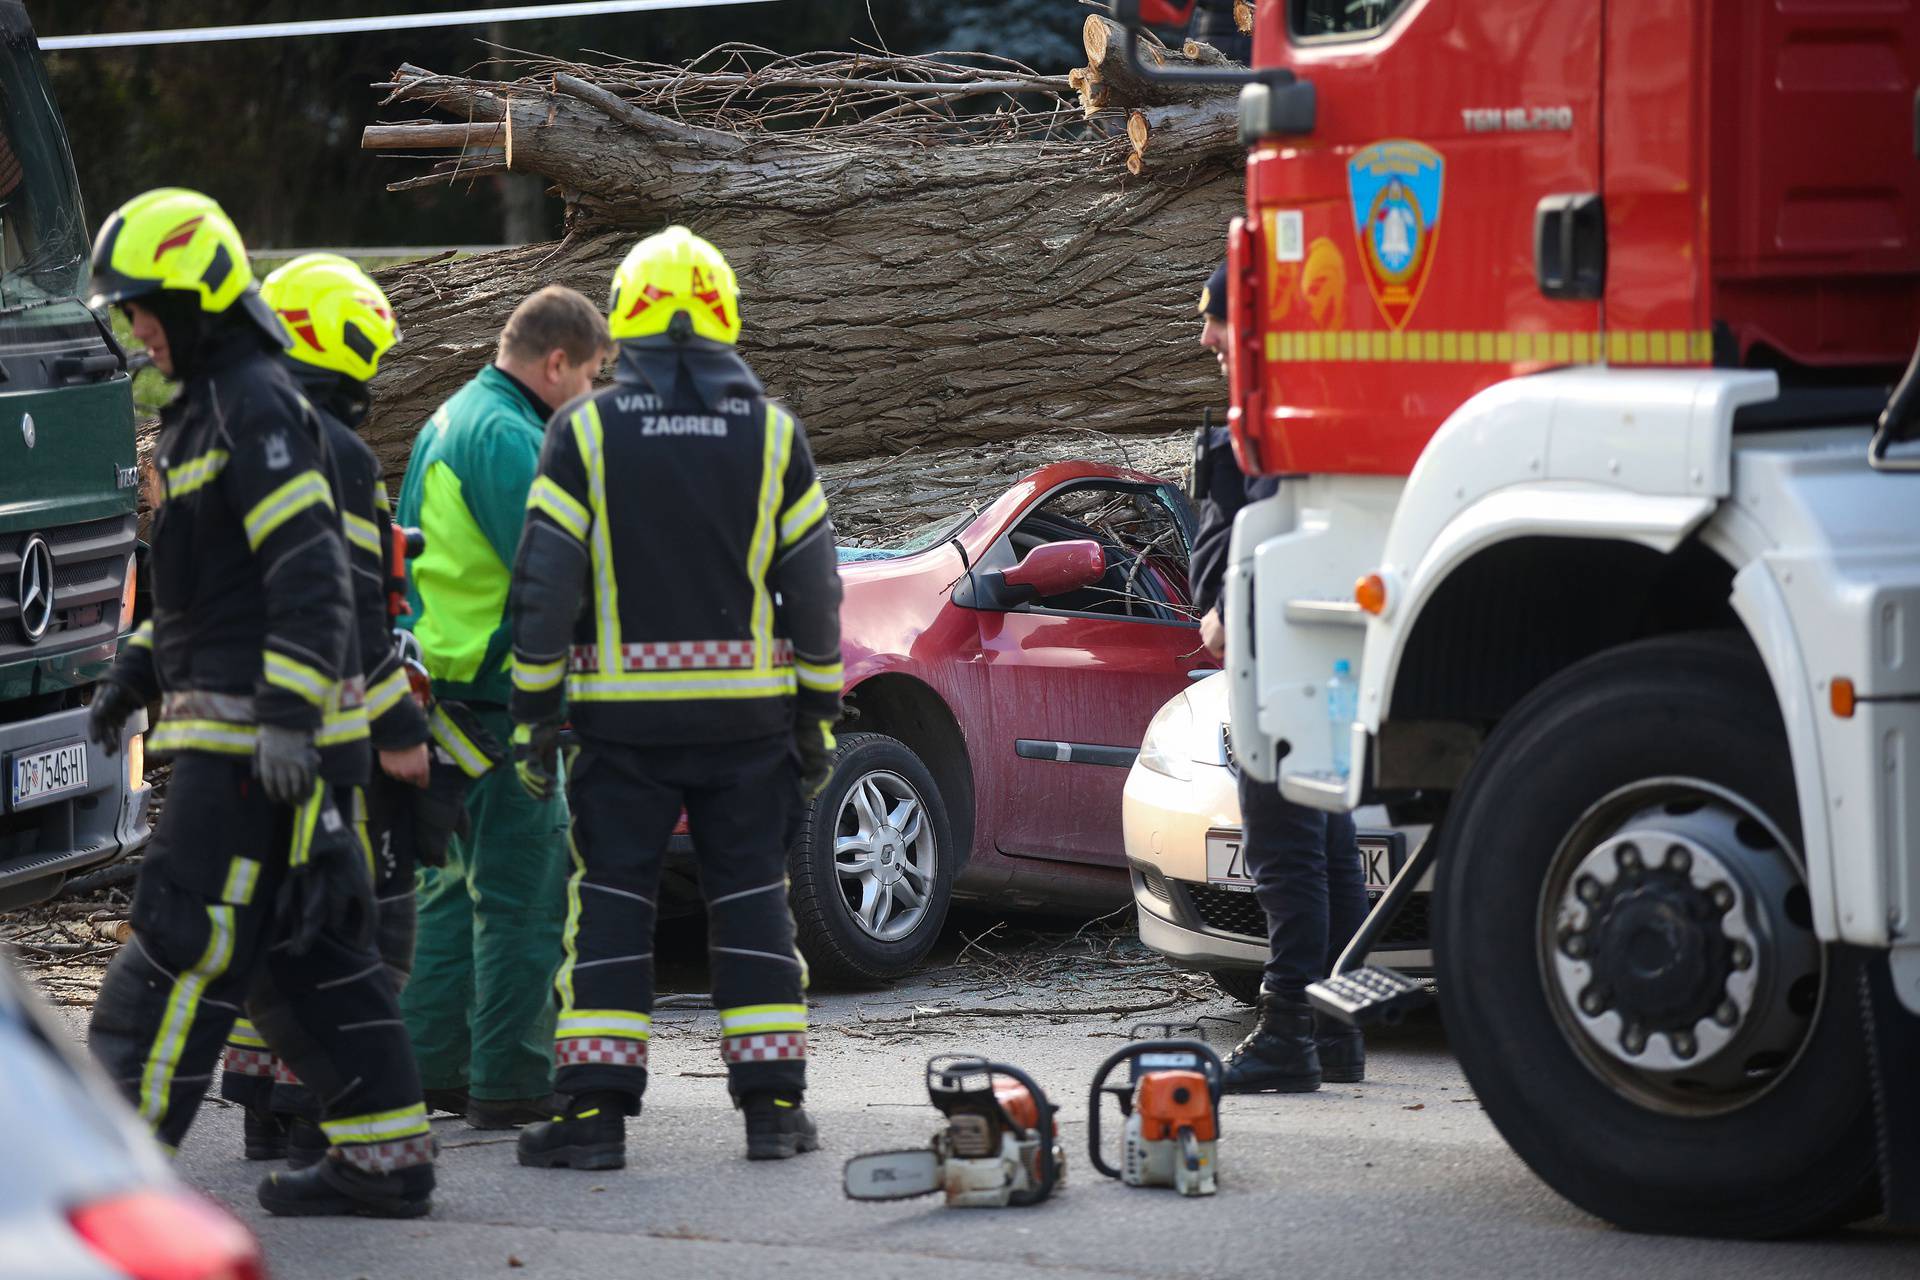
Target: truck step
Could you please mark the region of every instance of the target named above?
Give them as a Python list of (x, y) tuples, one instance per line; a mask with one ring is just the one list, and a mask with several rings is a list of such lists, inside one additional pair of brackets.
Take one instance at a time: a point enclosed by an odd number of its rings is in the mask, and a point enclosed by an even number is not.
[(1307, 998), (1321, 1012), (1356, 1026), (1399, 1023), (1407, 1013), (1425, 1006), (1432, 998), (1432, 989), (1429, 985), (1384, 966), (1368, 965), (1338, 974), (1308, 986)]

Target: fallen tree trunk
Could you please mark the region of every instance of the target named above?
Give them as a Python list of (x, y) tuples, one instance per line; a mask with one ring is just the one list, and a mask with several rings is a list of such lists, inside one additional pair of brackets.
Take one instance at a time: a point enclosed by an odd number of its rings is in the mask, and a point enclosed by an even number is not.
[[(566, 283), (599, 300), (620, 257), (638, 235), (682, 221), (727, 252), (742, 282), (743, 353), (806, 423), (823, 462), (1085, 427), (1104, 432), (1164, 432), (1187, 427), (1222, 394), (1217, 370), (1194, 344), (1193, 298), (1222, 251), (1224, 227), (1242, 203), (1230, 92), (1145, 108), (1137, 147), (1122, 111), (1086, 123), (1065, 80), (1005, 65), (977, 68), (874, 55), (844, 55), (835, 63), (786, 59), (761, 68), (730, 60), (717, 72), (622, 63), (600, 68), (550, 62), (517, 83), (439, 76), (406, 66), (390, 82), (391, 101), (428, 105), (464, 123), (372, 125), (369, 146), (461, 149), (434, 174), (395, 185), (458, 180), (473, 169), (540, 173), (555, 182), (568, 203), (568, 237), (560, 244), (399, 267), (382, 273), (407, 337), (383, 362), (370, 436), (392, 475), (403, 467), (412, 436), (434, 407), (488, 359), (501, 324), (522, 296), (545, 283)], [(1020, 94), (998, 112), (958, 115), (953, 102), (987, 94)], [(813, 112), (821, 121), (794, 130), (769, 127)]]

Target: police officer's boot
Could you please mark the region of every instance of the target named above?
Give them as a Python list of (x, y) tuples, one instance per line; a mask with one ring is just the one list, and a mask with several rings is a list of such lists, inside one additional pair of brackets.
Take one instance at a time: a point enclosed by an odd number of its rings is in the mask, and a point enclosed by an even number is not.
[(540, 1168), (566, 1167), (581, 1170), (611, 1170), (625, 1166), (625, 1123), (627, 1115), (639, 1113), (640, 1099), (619, 1092), (593, 1092), (575, 1096), (565, 1114), (522, 1128), (517, 1141), (518, 1162), (524, 1166)]
[(288, 1135), (278, 1116), (268, 1109), (249, 1107), (243, 1113), (244, 1157), (250, 1161), (276, 1160), (285, 1156), (288, 1149)]
[(747, 1159), (752, 1160), (784, 1159), (819, 1149), (818, 1129), (805, 1111), (798, 1096), (762, 1092), (747, 1095), (741, 1103), (744, 1112), (747, 1136)]
[(257, 1197), (263, 1208), (278, 1216), (361, 1216), (381, 1218), (416, 1218), (429, 1214), (435, 1181), (433, 1165), (422, 1164), (385, 1172), (370, 1172), (339, 1156), (331, 1156), (310, 1167), (295, 1171), (270, 1173), (258, 1186)]
[(1348, 1084), (1363, 1082), (1365, 1077), (1365, 1058), (1364, 1039), (1360, 1028), (1316, 1010), (1314, 1015), (1315, 1025), (1315, 1042), (1321, 1065), (1321, 1074), (1323, 1082)]
[(286, 1158), (290, 1167), (296, 1170), (308, 1168), (318, 1163), (324, 1158), (331, 1143), (319, 1125), (312, 1120), (297, 1116), (288, 1118), (287, 1126)]
[(1274, 992), (1262, 990), (1259, 1003), (1260, 1019), (1253, 1031), (1235, 1049), (1226, 1062), (1222, 1088), (1225, 1093), (1307, 1092), (1319, 1089), (1322, 1079), (1322, 1068), (1315, 1041), (1313, 1009), (1303, 1001), (1289, 1000)]

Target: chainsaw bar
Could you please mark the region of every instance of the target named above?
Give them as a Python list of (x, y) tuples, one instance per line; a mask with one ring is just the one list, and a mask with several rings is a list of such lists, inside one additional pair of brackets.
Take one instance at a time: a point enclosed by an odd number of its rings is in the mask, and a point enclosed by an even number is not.
[(847, 1197), (855, 1200), (882, 1201), (909, 1199), (933, 1193), (944, 1188), (944, 1178), (941, 1160), (930, 1147), (907, 1150), (875, 1152), (853, 1157), (844, 1165), (843, 1184)]

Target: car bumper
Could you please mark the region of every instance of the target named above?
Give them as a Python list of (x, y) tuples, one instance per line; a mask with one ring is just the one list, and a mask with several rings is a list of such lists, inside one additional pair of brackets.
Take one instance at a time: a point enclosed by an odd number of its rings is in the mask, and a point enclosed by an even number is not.
[[(127, 742), (146, 730), (145, 711), (137, 712), (128, 724), (120, 751), (111, 756), (88, 738), (87, 709), (77, 708), (0, 726), (0, 760), (7, 764), (0, 772), (0, 802), (8, 810), (0, 815), (0, 907), (18, 906), (43, 899), (55, 892), (68, 874), (113, 860), (142, 846), (150, 837), (150, 788), (141, 778), (130, 778)], [(88, 785), (84, 789), (15, 812), (11, 810), (11, 761), (13, 756), (78, 741), (86, 744)]]
[[(1224, 767), (1195, 765), (1193, 780), (1173, 779), (1135, 765), (1124, 792), (1124, 834), (1141, 941), (1176, 964), (1197, 969), (1256, 969), (1265, 965), (1269, 949), (1263, 914), (1252, 894), (1208, 884), (1205, 846), (1208, 832), (1240, 828), (1236, 780)], [(1430, 973), (1433, 965), (1427, 929), (1428, 892), (1416, 891), (1369, 959), (1418, 976)]]

